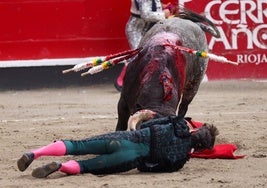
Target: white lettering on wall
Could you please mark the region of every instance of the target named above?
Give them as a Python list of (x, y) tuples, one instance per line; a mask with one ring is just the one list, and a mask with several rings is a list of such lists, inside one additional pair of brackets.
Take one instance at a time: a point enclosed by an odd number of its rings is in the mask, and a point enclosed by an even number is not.
[(267, 55), (265, 54), (237, 54), (237, 62), (240, 63), (253, 63), (257, 65), (261, 63), (267, 63)]
[[(213, 22), (217, 26), (221, 36), (220, 38), (211, 37), (211, 39), (209, 42), (209, 49), (213, 49), (216, 44), (222, 44), (226, 50), (237, 50), (242, 47), (247, 49), (245, 50), (251, 50), (255, 48), (267, 49), (267, 24), (263, 21), (267, 19), (267, 0), (229, 0), (225, 1), (219, 0), (213, 0), (208, 3), (205, 8), (205, 14), (207, 18)], [(261, 63), (267, 63), (267, 59), (266, 54), (260, 55), (262, 54), (237, 54), (237, 61), (241, 63), (245, 63), (245, 62), (258, 64)], [(218, 12), (218, 14), (214, 14), (214, 12)], [(226, 23), (228, 28), (225, 27)]]

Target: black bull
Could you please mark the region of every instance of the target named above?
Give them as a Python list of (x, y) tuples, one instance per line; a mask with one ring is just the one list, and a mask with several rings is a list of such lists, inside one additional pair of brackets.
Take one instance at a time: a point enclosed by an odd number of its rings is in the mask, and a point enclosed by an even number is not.
[(181, 51), (175, 47), (176, 45), (203, 51), (207, 51), (207, 43), (205, 34), (198, 25), (188, 20), (176, 18), (161, 21), (154, 25), (145, 35), (139, 45), (141, 51), (129, 62), (124, 80), (124, 84), (118, 104), (118, 120), (116, 130), (126, 130), (129, 116), (143, 109), (148, 109), (156, 113), (156, 117), (175, 115), (179, 104), (178, 115), (185, 117), (189, 105), (195, 96), (207, 68), (208, 60), (186, 52)]

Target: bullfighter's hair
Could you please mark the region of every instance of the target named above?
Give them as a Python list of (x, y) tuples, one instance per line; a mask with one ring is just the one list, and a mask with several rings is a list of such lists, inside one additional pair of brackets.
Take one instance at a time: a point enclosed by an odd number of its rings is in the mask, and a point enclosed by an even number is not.
[(206, 149), (212, 149), (214, 145), (216, 136), (220, 133), (219, 132), (217, 128), (213, 125), (212, 124), (204, 123), (203, 126), (194, 132), (192, 134), (191, 143), (191, 147), (197, 150)]
[(213, 125), (214, 124), (205, 123), (202, 125), (205, 126), (209, 129), (210, 133), (212, 136), (216, 136), (219, 135), (219, 130), (217, 129), (218, 128)]

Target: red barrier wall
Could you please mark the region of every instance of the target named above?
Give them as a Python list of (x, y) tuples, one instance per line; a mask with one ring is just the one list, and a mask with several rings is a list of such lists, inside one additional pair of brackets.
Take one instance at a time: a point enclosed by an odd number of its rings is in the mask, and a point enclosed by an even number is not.
[[(124, 34), (125, 25), (129, 16), (130, 0), (113, 0), (105, 1), (77, 0), (0, 0), (0, 22), (1, 26), (0, 33), (0, 61), (13, 60), (21, 60), (67, 58), (76, 58), (100, 56), (128, 49), (128, 44)], [(224, 79), (247, 78), (258, 79), (267, 78), (267, 0), (202, 0), (197, 2), (192, 0), (179, 0), (179, 3), (199, 13), (204, 14), (217, 25), (222, 36), (218, 40), (208, 35), (207, 36), (210, 52), (226, 57), (241, 64), (238, 66), (217, 63), (210, 61), (207, 73), (209, 79)]]
[(129, 16), (130, 1), (118, 0), (109, 1), (103, 0), (98, 1), (88, 0), (17, 0), (7, 1), (0, 0), (0, 22), (1, 26), (0, 33), (0, 60), (38, 59), (47, 58), (87, 57), (106, 54), (123, 50), (128, 48), (128, 44), (125, 37), (124, 28)]

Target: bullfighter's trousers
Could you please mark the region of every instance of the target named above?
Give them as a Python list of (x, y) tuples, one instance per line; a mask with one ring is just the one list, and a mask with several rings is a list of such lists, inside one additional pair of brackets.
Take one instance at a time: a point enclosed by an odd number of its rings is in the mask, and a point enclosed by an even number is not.
[(83, 155), (92, 154), (97, 155), (96, 157), (77, 161), (80, 166), (80, 173), (104, 174), (120, 172), (127, 171), (136, 168), (143, 158), (148, 157), (150, 150), (150, 128), (146, 128), (136, 131), (119, 131), (90, 138), (82, 140), (63, 140), (67, 150), (66, 155)]

